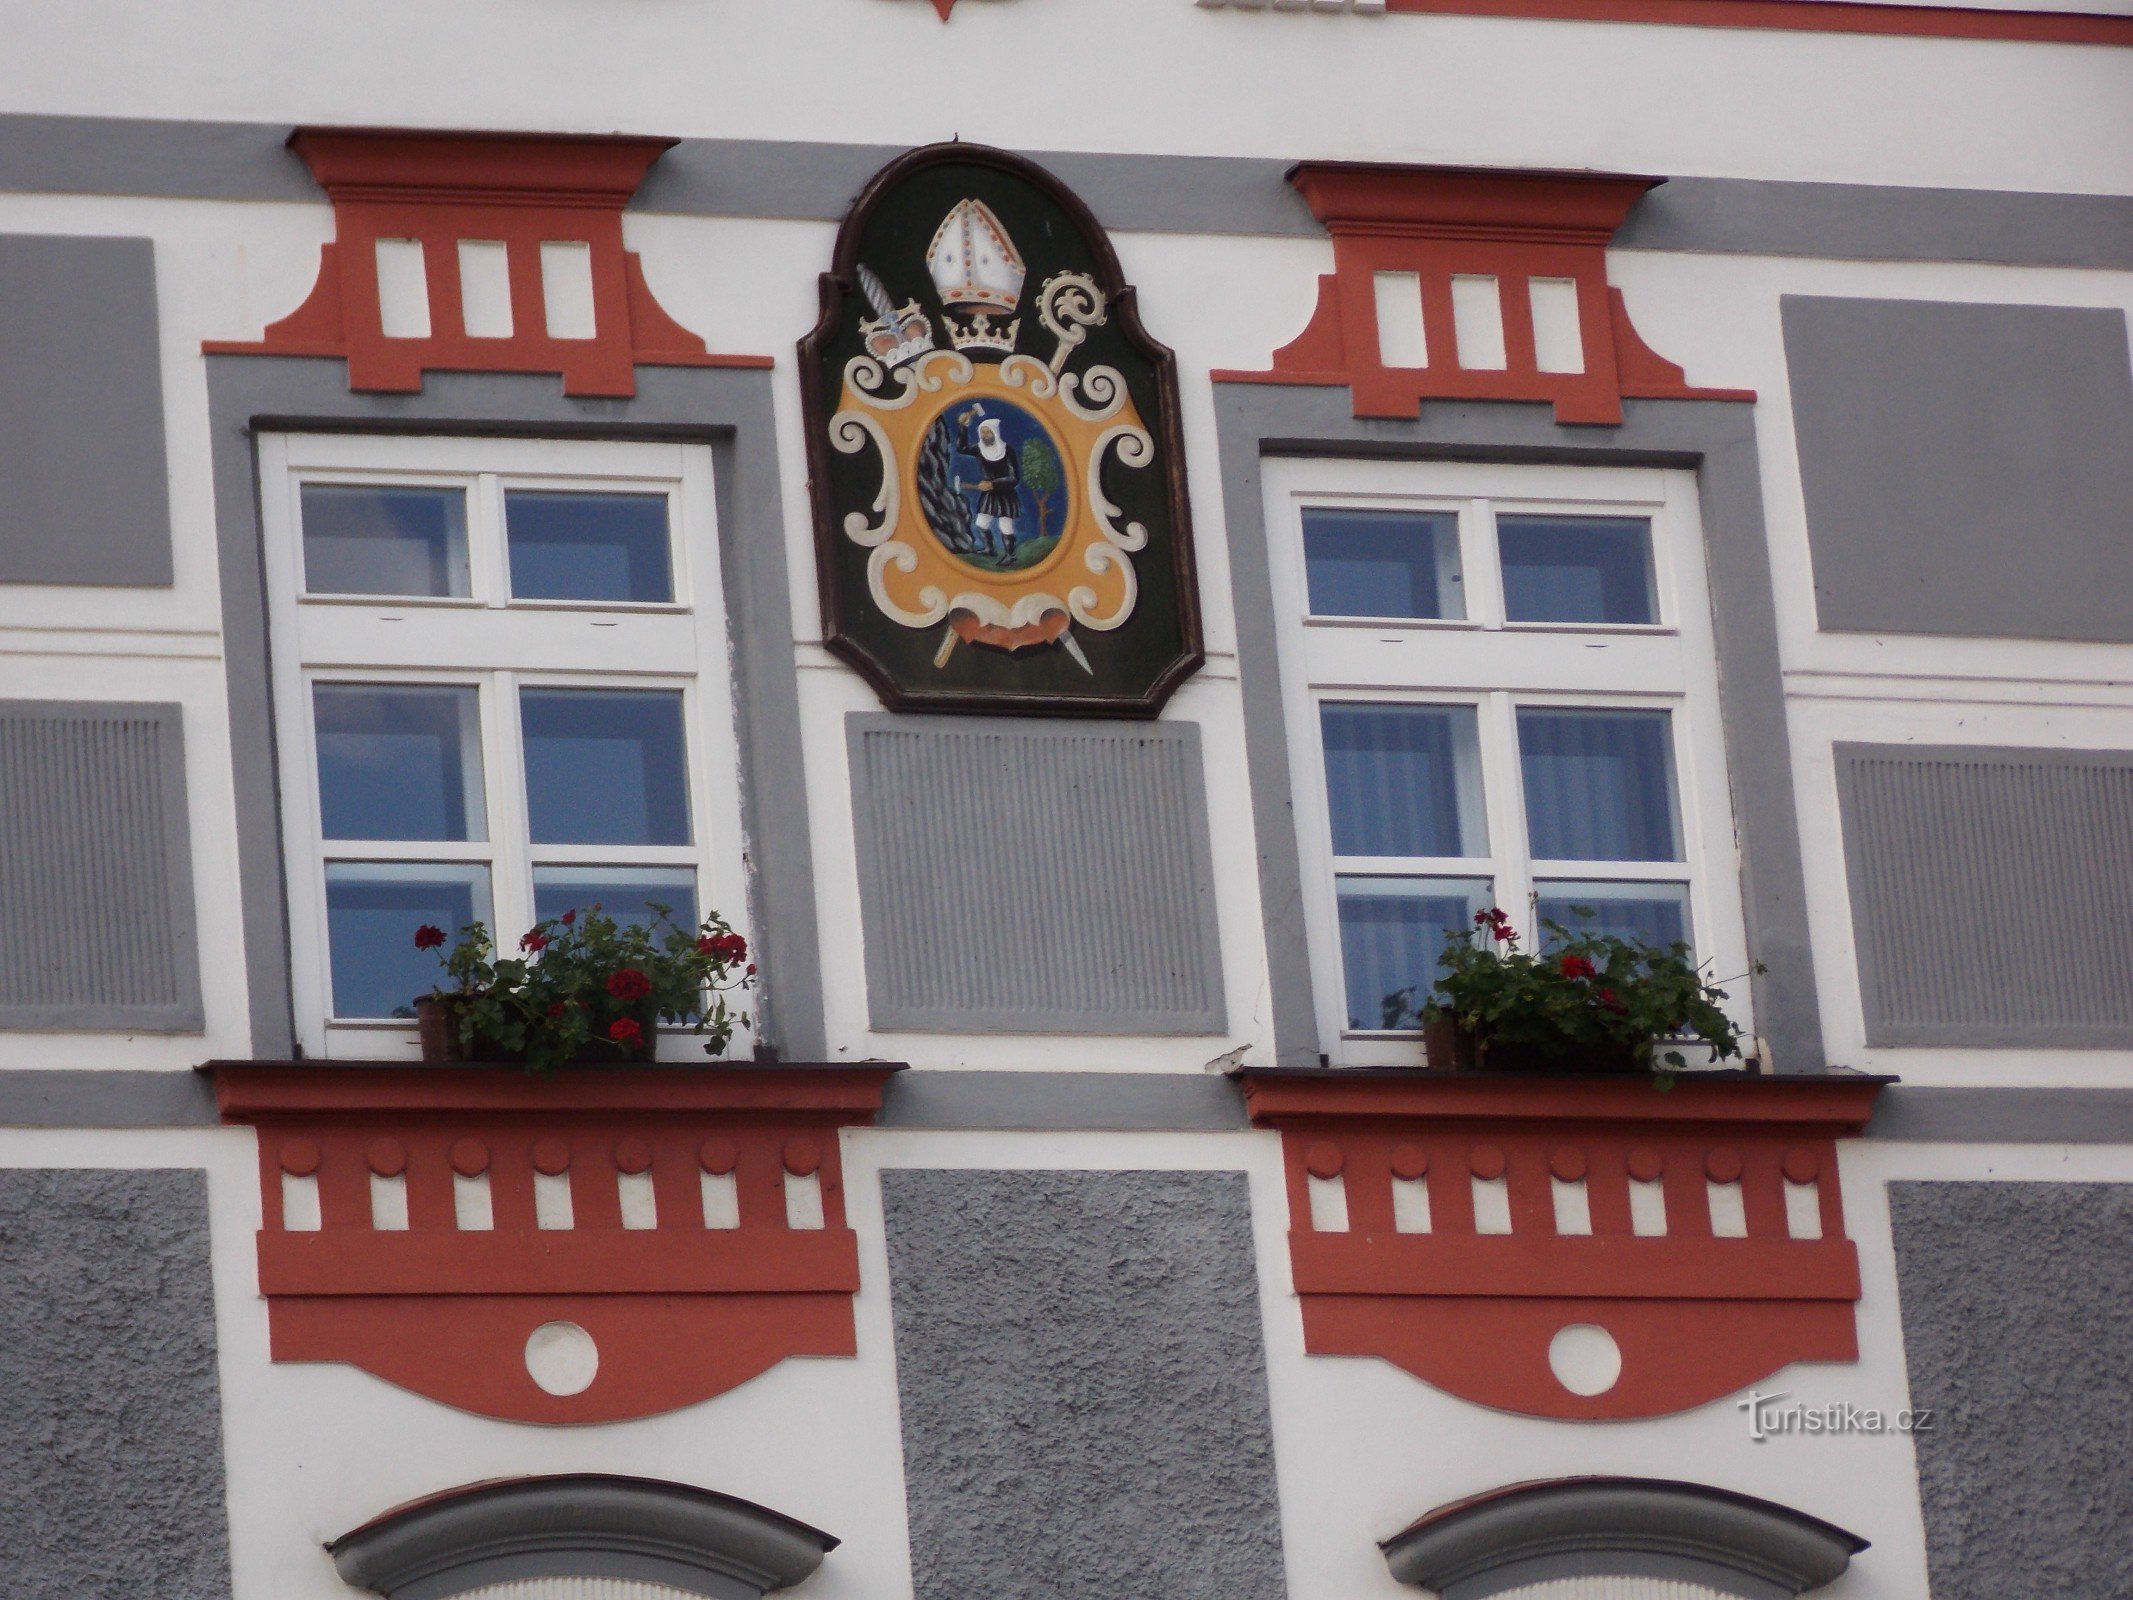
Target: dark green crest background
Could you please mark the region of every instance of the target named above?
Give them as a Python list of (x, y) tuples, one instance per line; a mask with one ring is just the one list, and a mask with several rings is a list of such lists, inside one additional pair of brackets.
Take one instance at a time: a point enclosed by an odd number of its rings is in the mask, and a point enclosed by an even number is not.
[[(819, 568), (830, 647), (865, 673), (892, 708), (1150, 716), (1202, 659), (1170, 351), (1146, 336), (1103, 232), (1075, 198), (1039, 168), (1003, 152), (960, 143), (917, 150), (884, 169), (861, 197), (840, 232), (834, 269), (822, 279), (823, 320), (800, 346)], [(952, 349), (944, 310), (926, 267), (927, 248), (948, 211), (965, 198), (981, 200), (997, 215), (1026, 264), (1015, 351), (1048, 363), (1057, 342), (1035, 313), (1041, 286), (1059, 271), (1085, 272), (1103, 288), (1109, 301), (1107, 323), (1090, 328), (1064, 369), (1081, 374), (1100, 364), (1118, 370), (1154, 443), (1154, 460), (1145, 467), (1126, 468), (1107, 450), (1101, 482), (1121, 524), (1138, 521), (1150, 531), (1146, 547), (1130, 554), (1139, 595), (1127, 623), (1107, 633), (1075, 625), (1073, 635), (1094, 668), (1093, 676), (1057, 645), (1014, 654), (959, 642), (944, 668), (932, 664), (948, 623), (914, 629), (893, 621), (874, 605), (865, 578), (869, 552), (842, 533), (845, 515), (871, 512), (883, 469), (877, 450), (847, 456), (829, 447), (826, 431), (841, 392), (846, 362), (865, 352), (858, 324), (874, 313), (857, 287), (861, 263), (879, 275), (896, 307), (915, 299), (932, 319), (938, 348)], [(1075, 504), (1086, 500), (1085, 486), (1067, 485)], [(972, 361), (999, 360), (988, 352), (970, 351)], [(900, 512), (906, 522), (920, 518), (915, 505)]]

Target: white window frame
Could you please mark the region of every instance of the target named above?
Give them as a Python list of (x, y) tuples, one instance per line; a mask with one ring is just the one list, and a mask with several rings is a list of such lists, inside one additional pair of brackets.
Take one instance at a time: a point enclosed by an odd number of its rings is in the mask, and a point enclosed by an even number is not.
[[(751, 941), (744, 870), (737, 741), (710, 450), (705, 446), (629, 441), (268, 433), (258, 446), (297, 1036), (306, 1054), (327, 1057), (414, 1057), (420, 1049), (411, 1021), (332, 1018), (323, 839), (312, 704), (312, 686), (325, 683), (474, 686), (479, 698), (487, 842), (334, 841), (331, 860), (486, 862), (490, 867), (491, 928), (504, 952), (533, 924), (533, 866), (692, 867), (700, 914), (716, 910)], [(684, 846), (534, 845), (530, 839), (517, 702), (520, 687), (672, 690), (681, 693), (692, 843)], [(300, 493), (304, 482), (463, 485), (468, 491), (469, 597), (310, 595), (301, 591)], [(506, 488), (657, 492), (668, 496), (674, 600), (657, 603), (510, 599), (502, 513)], [(669, 1032), (658, 1042), (661, 1059), (703, 1060), (699, 1041)], [(748, 1042), (738, 1035), (728, 1054), (746, 1054)]]
[[(1322, 1051), (1337, 1066), (1419, 1064), (1416, 1033), (1348, 1029), (1335, 873), (1486, 879), (1530, 946), (1534, 879), (1688, 883), (1690, 930), (1698, 958), (1729, 992), (1728, 1011), (1749, 1039), (1753, 1028), (1735, 832), (1726, 766), (1705, 558), (1694, 474), (1672, 469), (1288, 457), (1265, 460), (1263, 477), (1310, 965)], [(1488, 857), (1377, 861), (1333, 856), (1319, 708), (1327, 702), (1462, 705), (1476, 709)], [(1683, 859), (1680, 863), (1548, 861), (1540, 874), (1524, 849), (1527, 837), (1515, 718), (1518, 706), (1668, 711)], [(1316, 617), (1309, 614), (1302, 512), (1311, 507), (1455, 512), (1466, 617), (1454, 620)], [(1657, 622), (1646, 624), (1519, 623), (1506, 621), (1495, 522), (1498, 513), (1648, 516)]]

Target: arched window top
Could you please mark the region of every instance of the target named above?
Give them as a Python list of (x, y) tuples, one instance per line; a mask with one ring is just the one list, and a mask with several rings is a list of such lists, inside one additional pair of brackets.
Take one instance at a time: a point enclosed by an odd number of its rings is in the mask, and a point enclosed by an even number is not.
[(1562, 1579), (1635, 1577), (1669, 1581), (1747, 1600), (1787, 1600), (1835, 1580), (1867, 1542), (1832, 1524), (1751, 1496), (1694, 1484), (1619, 1477), (1584, 1477), (1511, 1485), (1454, 1503), (1426, 1515), (1381, 1546), (1394, 1578), (1434, 1590), (1445, 1600), (1475, 1600)]
[(740, 1499), (681, 1484), (616, 1476), (582, 1474), (495, 1481), (443, 1492), (395, 1509), (334, 1540), (328, 1548), (344, 1581), (395, 1600), (444, 1600), (493, 1586), (533, 1579), (603, 1579), (631, 1585), (652, 1585), (718, 1600), (751, 1600), (803, 1581), (839, 1541), (794, 1519)]

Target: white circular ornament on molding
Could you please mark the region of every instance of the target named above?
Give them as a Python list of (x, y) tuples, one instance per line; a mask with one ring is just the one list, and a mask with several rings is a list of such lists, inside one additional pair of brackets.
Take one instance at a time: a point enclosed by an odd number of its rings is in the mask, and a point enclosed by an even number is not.
[(1588, 1398), (1604, 1394), (1616, 1385), (1622, 1370), (1622, 1355), (1616, 1340), (1602, 1327), (1590, 1324), (1569, 1324), (1558, 1331), (1550, 1342), (1548, 1357), (1551, 1369), (1558, 1382), (1571, 1393)]
[(526, 1341), (524, 1360), (529, 1376), (548, 1395), (567, 1398), (584, 1392), (596, 1378), (600, 1355), (591, 1334), (575, 1323), (555, 1320), (535, 1328)]

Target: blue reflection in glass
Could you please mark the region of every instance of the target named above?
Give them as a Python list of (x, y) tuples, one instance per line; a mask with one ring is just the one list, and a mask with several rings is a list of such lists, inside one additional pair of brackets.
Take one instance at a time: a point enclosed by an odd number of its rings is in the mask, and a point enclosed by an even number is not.
[(452, 941), (468, 923), (489, 918), (489, 881), (486, 867), (419, 864), (330, 863), (325, 867), (333, 1015), (343, 1018), (412, 1018), (414, 1000), (445, 981), (436, 952), (416, 949), (415, 931), (426, 924), (442, 928)]
[(1531, 853), (1539, 859), (1669, 861), (1682, 859), (1675, 812), (1668, 714), (1663, 711), (1550, 710), (1521, 707), (1517, 715)]
[(313, 693), (322, 829), (325, 839), (414, 840), (480, 840), (486, 837), (477, 691), (470, 687), (316, 684)]
[[(1538, 884), (1537, 913), (1542, 922), (1552, 921), (1565, 927), (1572, 936), (1588, 933), (1613, 936), (1665, 950), (1677, 943), (1690, 943), (1687, 885), (1672, 884), (1579, 883), (1547, 880)], [(1544, 942), (1555, 942), (1543, 927)]]
[(522, 690), (520, 700), (531, 833), (535, 843), (682, 845), (691, 842), (681, 694), (673, 691), (571, 690)]
[(1473, 708), (1327, 703), (1320, 708), (1334, 851), (1337, 855), (1394, 856), (1472, 856), (1482, 854), (1476, 720)]
[(691, 869), (575, 867), (534, 869), (535, 918), (539, 921), (557, 918), (569, 910), (582, 911), (596, 907), (619, 924), (650, 926), (655, 919), (651, 905), (667, 906), (671, 924), (688, 931), (697, 927), (696, 873)]
[(1307, 508), (1302, 517), (1309, 609), (1313, 615), (1433, 619), (1464, 618), (1465, 612), (1458, 559), (1457, 520), (1453, 513), (1319, 508)]
[(1657, 621), (1650, 562), (1649, 521), (1639, 518), (1536, 516), (1499, 516), (1497, 523), (1507, 619), (1514, 622), (1648, 624)]
[(667, 496), (661, 494), (511, 490), (505, 496), (511, 587), (513, 598), (627, 602), (667, 602), (673, 599)]
[(458, 488), (306, 484), (300, 490), (306, 592), (324, 594), (462, 597), (470, 594), (464, 490)]
[(1343, 877), (1336, 880), (1348, 1028), (1364, 1030), (1414, 1030), (1422, 1027), (1421, 1012), (1434, 985), (1446, 936), (1454, 931), (1471, 933), (1473, 915), (1489, 903), (1489, 880), (1443, 880)]

